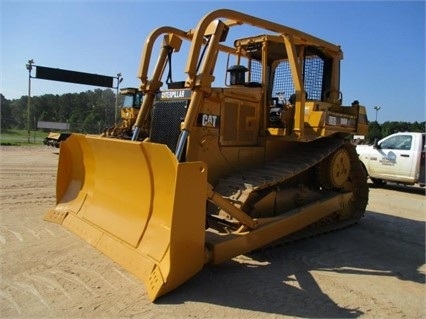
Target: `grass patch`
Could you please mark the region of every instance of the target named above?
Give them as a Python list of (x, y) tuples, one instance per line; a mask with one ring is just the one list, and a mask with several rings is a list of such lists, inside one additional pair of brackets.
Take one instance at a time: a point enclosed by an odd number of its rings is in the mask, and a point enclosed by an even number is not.
[(50, 132), (36, 131), (30, 131), (29, 136), (27, 130), (8, 129), (9, 130), (1, 130), (0, 137), (0, 145), (5, 146), (15, 146), (28, 145), (26, 146), (35, 145), (41, 145), (43, 140)]

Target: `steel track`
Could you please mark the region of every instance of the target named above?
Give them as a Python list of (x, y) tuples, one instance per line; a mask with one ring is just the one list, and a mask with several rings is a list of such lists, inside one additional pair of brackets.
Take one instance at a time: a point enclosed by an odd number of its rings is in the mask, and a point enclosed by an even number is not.
[(357, 223), (364, 214), (368, 199), (368, 188), (365, 173), (361, 166), (354, 146), (338, 138), (323, 138), (316, 141), (308, 143), (296, 143), (289, 153), (278, 159), (260, 168), (236, 172), (229, 176), (220, 180), (214, 190), (231, 201), (238, 207), (244, 211), (249, 205), (250, 201), (256, 197), (259, 191), (265, 192), (278, 186), (282, 187), (289, 180), (307, 171), (320, 163), (336, 151), (343, 147), (349, 153), (351, 169), (350, 174), (350, 180), (352, 184), (352, 191), (353, 195), (350, 204), (350, 213), (343, 217), (339, 212), (330, 212), (329, 216), (297, 232), (282, 239), (281, 242), (285, 242), (292, 241), (317, 235), (346, 227), (353, 224)]

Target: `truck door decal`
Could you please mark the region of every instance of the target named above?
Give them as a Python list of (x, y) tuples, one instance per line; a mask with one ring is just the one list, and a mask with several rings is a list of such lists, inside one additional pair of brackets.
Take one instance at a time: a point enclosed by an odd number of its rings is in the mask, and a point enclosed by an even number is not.
[(387, 155), (385, 153), (385, 156), (379, 161), (381, 165), (392, 166), (393, 166), (398, 163), (397, 162), (396, 160), (397, 158), (396, 154), (394, 152), (390, 151)]

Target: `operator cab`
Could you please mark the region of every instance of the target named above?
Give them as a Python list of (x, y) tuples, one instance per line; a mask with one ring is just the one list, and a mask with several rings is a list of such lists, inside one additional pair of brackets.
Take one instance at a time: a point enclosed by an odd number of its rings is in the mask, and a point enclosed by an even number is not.
[(340, 64), (343, 54), (339, 47), (332, 46), (325, 42), (323, 46), (302, 38), (288, 38), (284, 35), (263, 35), (237, 39), (234, 44), (237, 65), (227, 69), (231, 79), (231, 86), (237, 85), (242, 86), (244, 78), (244, 87), (251, 87), (246, 83), (258, 83), (262, 90), (263, 117), (269, 119), (266, 124), (269, 135), (290, 136), (299, 137), (304, 134), (305, 140), (316, 139), (319, 135), (328, 135), (338, 131), (365, 131), (365, 121), (362, 115), (365, 111), (363, 106), (342, 107), (342, 96), (339, 85), (340, 73)]
[(123, 101), (122, 108), (134, 108), (139, 109), (141, 106), (143, 98), (143, 93), (137, 89), (135, 88), (124, 88), (120, 90), (120, 93), (123, 97)]
[[(292, 68), (297, 67), (300, 71), (302, 88), (305, 92), (304, 95), (309, 97), (309, 99), (319, 101), (325, 101), (329, 99), (330, 92), (333, 88), (332, 83), (334, 79), (332, 79), (333, 56), (327, 52), (305, 43), (296, 43), (294, 46), (294, 52), (289, 52), (283, 37), (272, 35), (261, 35), (253, 37), (238, 39), (234, 43), (237, 52), (240, 52), (237, 57), (240, 67), (245, 67), (244, 62), (246, 62), (246, 72), (248, 75), (248, 82), (254, 82), (261, 83), (269, 100), (271, 105), (276, 103), (277, 99), (288, 101), (292, 95), (296, 93), (295, 82), (299, 79), (295, 79)], [(292, 54), (296, 55), (298, 63), (297, 65), (292, 65)]]

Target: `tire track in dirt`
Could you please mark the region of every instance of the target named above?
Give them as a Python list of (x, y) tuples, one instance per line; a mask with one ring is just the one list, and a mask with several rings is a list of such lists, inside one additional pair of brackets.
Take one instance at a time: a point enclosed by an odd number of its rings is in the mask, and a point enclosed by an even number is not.
[[(22, 242), (26, 241), (31, 241), (35, 239), (38, 241), (48, 239), (52, 237), (56, 237), (56, 234), (52, 230), (38, 226), (38, 225), (32, 228), (25, 226), (21, 225), (17, 225), (16, 228), (7, 227), (3, 226), (0, 226), (0, 243), (6, 246), (8, 242), (18, 241), (22, 243)], [(62, 233), (62, 230), (58, 231)]]
[[(0, 289), (0, 307), (2, 310), (1, 314), (9, 316), (32, 314), (34, 308), (41, 312), (45, 311), (58, 303), (73, 307), (81, 304), (81, 296), (87, 296), (86, 301), (92, 305), (94, 300), (102, 300), (102, 296), (106, 293), (112, 296), (117, 291), (123, 289), (120, 283), (124, 280), (136, 285), (131, 279), (113, 266), (108, 267), (100, 271), (79, 265), (71, 264), (65, 264), (66, 259), (61, 260), (50, 260), (49, 264), (56, 264), (54, 268), (48, 265), (38, 266), (30, 268), (24, 272), (1, 282)], [(93, 306), (95, 309), (105, 302), (101, 302), (100, 304)]]

